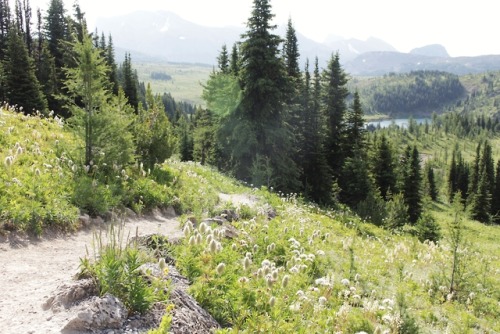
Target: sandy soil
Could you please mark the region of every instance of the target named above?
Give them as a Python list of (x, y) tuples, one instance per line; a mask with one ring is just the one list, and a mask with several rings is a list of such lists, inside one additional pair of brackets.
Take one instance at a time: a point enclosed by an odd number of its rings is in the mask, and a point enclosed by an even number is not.
[[(80, 258), (85, 257), (87, 248), (92, 255), (92, 244), (94, 233), (100, 227), (94, 227), (83, 230), (71, 235), (59, 236), (47, 236), (35, 241), (19, 237), (6, 240), (0, 242), (0, 333), (4, 334), (45, 333), (60, 333), (61, 328), (67, 323), (70, 314), (63, 312), (55, 314), (51, 311), (43, 311), (42, 305), (60, 285), (70, 282), (78, 270)], [(161, 213), (156, 212), (145, 217), (126, 220), (124, 227), (124, 235), (135, 236), (136, 232), (140, 235), (159, 233), (176, 238), (182, 236), (178, 221), (173, 217), (168, 217)]]

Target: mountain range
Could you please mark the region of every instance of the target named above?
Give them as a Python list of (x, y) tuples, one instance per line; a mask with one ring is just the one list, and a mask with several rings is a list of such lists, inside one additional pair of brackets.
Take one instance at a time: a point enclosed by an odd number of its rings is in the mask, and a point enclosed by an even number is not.
[[(240, 27), (207, 27), (190, 22), (171, 12), (165, 11), (138, 11), (126, 15), (97, 19), (96, 24), (99, 31), (112, 35), (118, 59), (126, 52), (130, 52), (136, 61), (161, 61), (215, 65), (222, 46), (226, 45), (229, 52), (234, 43), (240, 40), (246, 28)], [(321, 44), (296, 31), (302, 63), (308, 58), (312, 62), (317, 56), (321, 67), (325, 66), (332, 53), (339, 52), (341, 61), (347, 72), (357, 76), (372, 76), (421, 70), (441, 70), (457, 74), (476, 73), (491, 70), (500, 70), (500, 55), (494, 55), (474, 57), (450, 57), (443, 45), (435, 44), (416, 48), (408, 53), (398, 52), (391, 44), (372, 36), (366, 40), (346, 39), (332, 35)], [(280, 25), (275, 33), (285, 37), (286, 25)]]

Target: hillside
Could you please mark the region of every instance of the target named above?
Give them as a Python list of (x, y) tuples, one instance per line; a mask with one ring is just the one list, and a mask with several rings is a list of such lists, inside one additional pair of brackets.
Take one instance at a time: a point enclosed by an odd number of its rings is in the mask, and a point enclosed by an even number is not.
[[(499, 228), (467, 220), (463, 214), (442, 203), (434, 204), (430, 213), (439, 221), (443, 236), (439, 243), (423, 242), (407, 233), (394, 233), (365, 222), (346, 210), (324, 209), (304, 201), (295, 194), (272, 193), (265, 189), (250, 188), (209, 168), (196, 164), (167, 160), (155, 175), (141, 180), (140, 174), (129, 173), (134, 179), (127, 182), (141, 182), (143, 201), (150, 197), (157, 182), (169, 198), (174, 193), (176, 199), (171, 202), (181, 215), (185, 237), (180, 245), (170, 248), (179, 270), (193, 282), (189, 292), (226, 328), (219, 333), (271, 331), (277, 333), (310, 331), (321, 332), (333, 329), (344, 333), (388, 331), (400, 333), (404, 329), (412, 333), (421, 332), (473, 331), (483, 333), (500, 330), (498, 307), (500, 284), (498, 271), (500, 267)], [(5, 170), (2, 191), (10, 191), (8, 196), (2, 194), (1, 198), (30, 198), (30, 185), (36, 185), (36, 195), (73, 188), (72, 169), (55, 164), (64, 156), (59, 148), (70, 149), (75, 143), (71, 136), (53, 121), (18, 115), (2, 109), (2, 142), (11, 143), (19, 135), (26, 136), (26, 150), (18, 152), (12, 164), (2, 166)], [(464, 236), (459, 245), (459, 258), (454, 257), (450, 234), (453, 226), (459, 226)], [(460, 270), (455, 282), (457, 289), (449, 290), (453, 263), (460, 263)], [(20, 177), (38, 176), (36, 166), (41, 166), (40, 177), (51, 176), (40, 183)], [(252, 201), (224, 202), (229, 195), (251, 197)], [(67, 173), (56, 185), (47, 182), (54, 177), (51, 171)], [(28, 205), (34, 210), (40, 208), (42, 197), (37, 197)], [(59, 209), (71, 192), (67, 192), (65, 197), (57, 197)], [(233, 218), (219, 226), (230, 211)], [(56, 222), (63, 228), (74, 220)], [(187, 221), (200, 221), (211, 219), (201, 224), (192, 224)], [(466, 150), (472, 153), (475, 149), (471, 143)], [(67, 180), (67, 186), (62, 188), (61, 180)], [(51, 222), (44, 219), (40, 228)], [(423, 146), (433, 142), (422, 139)], [(12, 152), (2, 150), (2, 157)], [(51, 157), (52, 152), (60, 155)]]

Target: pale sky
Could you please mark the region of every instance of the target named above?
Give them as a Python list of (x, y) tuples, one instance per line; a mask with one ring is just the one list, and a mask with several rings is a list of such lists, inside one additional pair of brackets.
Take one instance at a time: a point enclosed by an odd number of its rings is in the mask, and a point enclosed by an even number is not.
[[(321, 42), (330, 34), (347, 38), (356, 38), (364, 40), (371, 36), (379, 38), (395, 47), (398, 51), (407, 52), (414, 48), (430, 44), (442, 44), (452, 57), (500, 54), (499, 19), (495, 1), (489, 0), (461, 1), (453, 0), (345, 0), (341, 1), (323, 0), (270, 0), (275, 16), (275, 24), (285, 24), (290, 16), (297, 31), (312, 39)], [(86, 14), (89, 26), (93, 30), (96, 18), (121, 15), (138, 10), (169, 10), (187, 20), (203, 25), (223, 27), (230, 25), (245, 26), (253, 4), (253, 0), (83, 0), (79, 0), (80, 6)], [(30, 0), (34, 11), (38, 6), (43, 10), (47, 9), (49, 0)], [(74, 0), (64, 0), (65, 8), (71, 13)]]

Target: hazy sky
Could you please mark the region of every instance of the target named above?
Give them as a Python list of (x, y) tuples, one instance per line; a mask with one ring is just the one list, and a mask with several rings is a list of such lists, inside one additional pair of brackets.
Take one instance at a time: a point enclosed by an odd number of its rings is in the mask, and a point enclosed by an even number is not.
[[(323, 0), (271, 0), (276, 24), (285, 24), (290, 16), (296, 30), (310, 38), (322, 42), (329, 34), (349, 38), (365, 39), (371, 36), (379, 38), (394, 46), (398, 51), (407, 52), (413, 48), (436, 43), (444, 45), (451, 56), (472, 56), (490, 54), (500, 54), (500, 40), (498, 22), (498, 12), (494, 0), (459, 1), (441, 0), (347, 0), (340, 1)], [(141, 9), (146, 10), (169, 10), (190, 21), (205, 25), (215, 26), (238, 25), (244, 26), (251, 12), (253, 0), (88, 0), (79, 0), (80, 6), (87, 16), (89, 26), (93, 26), (96, 18), (119, 15)], [(30, 0), (32, 7), (46, 10), (49, 0)], [(71, 11), (74, 0), (64, 0), (66, 9)]]

